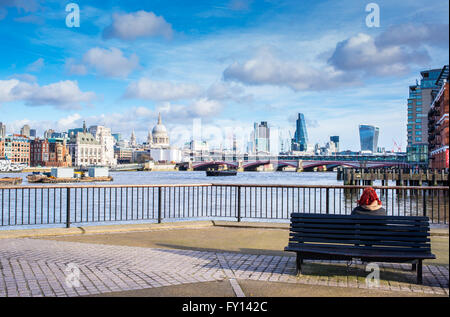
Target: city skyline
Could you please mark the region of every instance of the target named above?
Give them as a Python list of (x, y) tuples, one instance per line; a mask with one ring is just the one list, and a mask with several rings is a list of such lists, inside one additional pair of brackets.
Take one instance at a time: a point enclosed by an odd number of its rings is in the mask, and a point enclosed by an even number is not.
[[(0, 90), (1, 121), (7, 124), (8, 133), (27, 124), (42, 136), (44, 130), (52, 128), (59, 131), (81, 126), (83, 119), (90, 125), (103, 125), (127, 138), (133, 128), (139, 141), (145, 140), (160, 111), (165, 118), (171, 141), (177, 145), (196, 118), (202, 118), (205, 140), (222, 142), (230, 132), (249, 135), (254, 122), (268, 121), (272, 125), (294, 132), (297, 113), (304, 113), (311, 143), (326, 143), (331, 135), (340, 135), (340, 149), (359, 150), (358, 123), (368, 123), (381, 127), (379, 146), (391, 150), (393, 137), (406, 150), (406, 101), (409, 87), (424, 69), (438, 68), (448, 63), (448, 2), (426, 3), (422, 1), (411, 1), (393, 4), (387, 1), (379, 1), (381, 19), (380, 28), (367, 28), (365, 4), (359, 1), (344, 1), (338, 4), (328, 0), (306, 5), (291, 1), (276, 4), (266, 1), (241, 1), (200, 2), (194, 6), (185, 4), (126, 2), (80, 2), (80, 28), (68, 28), (65, 24), (65, 3), (30, 1), (24, 7), (3, 5), (0, 9), (0, 33), (9, 49), (1, 51)], [(145, 29), (140, 33), (120, 29), (120, 21), (132, 18), (135, 23), (155, 22), (153, 29)], [(402, 38), (395, 35), (407, 32), (410, 37)]]

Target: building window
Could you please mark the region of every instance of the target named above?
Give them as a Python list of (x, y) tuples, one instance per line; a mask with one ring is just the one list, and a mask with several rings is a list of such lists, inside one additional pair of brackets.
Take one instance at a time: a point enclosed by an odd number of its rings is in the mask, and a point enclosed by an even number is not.
[(416, 131), (416, 133), (414, 134), (418, 135), (422, 135), (422, 131)]
[(416, 125), (415, 128), (418, 129), (422, 129), (422, 126), (420, 125)]
[(416, 112), (422, 112), (422, 108), (416, 108)]
[(417, 142), (421, 142), (422, 140), (422, 138), (420, 137), (416, 137), (415, 140)]
[(416, 123), (420, 123), (423, 121), (420, 119), (416, 119), (415, 121)]

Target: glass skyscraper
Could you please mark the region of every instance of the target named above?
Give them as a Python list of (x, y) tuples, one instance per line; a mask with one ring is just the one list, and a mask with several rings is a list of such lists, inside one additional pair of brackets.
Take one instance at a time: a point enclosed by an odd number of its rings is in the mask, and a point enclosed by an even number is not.
[(377, 152), (378, 139), (379, 135), (379, 128), (374, 126), (368, 125), (359, 125), (360, 140), (361, 146), (361, 152), (365, 151), (369, 151), (373, 153)]
[(432, 91), (440, 88), (436, 85), (436, 81), (443, 69), (432, 69), (432, 70), (421, 71), (421, 82), (409, 87), (409, 95), (407, 109), (408, 120), (407, 127), (407, 159), (409, 163), (417, 165), (428, 166), (428, 114), (432, 101)]
[(267, 122), (261, 122), (262, 124), (254, 123), (254, 129), (251, 134), (251, 140), (249, 148), (249, 152), (255, 154), (270, 154), (270, 129)]
[(298, 118), (296, 121), (296, 129), (294, 137), (292, 140), (292, 145), (291, 147), (292, 151), (306, 151), (307, 149), (308, 138), (305, 119), (303, 114), (302, 113), (298, 113)]

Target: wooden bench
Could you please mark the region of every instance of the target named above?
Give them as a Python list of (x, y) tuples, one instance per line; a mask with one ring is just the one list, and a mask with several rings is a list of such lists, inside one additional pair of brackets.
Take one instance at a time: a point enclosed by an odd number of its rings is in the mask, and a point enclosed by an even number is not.
[(289, 243), (284, 251), (296, 252), (297, 258), (296, 262), (297, 274), (301, 272), (301, 267), (304, 259), (325, 260), (346, 260), (359, 259), (364, 262), (379, 262), (412, 263), (412, 269), (417, 271), (417, 283), (422, 285), (422, 260), (427, 259), (435, 259), (435, 255), (431, 253), (429, 217), (397, 216), (333, 215), (319, 214), (292, 213), (291, 219)]

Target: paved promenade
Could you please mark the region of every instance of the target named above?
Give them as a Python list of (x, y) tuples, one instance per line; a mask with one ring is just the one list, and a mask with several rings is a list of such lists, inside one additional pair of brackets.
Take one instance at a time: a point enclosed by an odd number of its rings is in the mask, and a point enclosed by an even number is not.
[[(295, 276), (295, 258), (290, 256), (255, 255), (229, 252), (221, 253), (215, 252), (134, 247), (22, 238), (23, 239), (0, 239), (0, 297), (9, 296), (78, 296), (161, 287), (191, 283), (226, 280), (230, 281), (237, 296), (243, 296), (236, 282), (240, 280), (251, 280), (358, 288), (368, 288), (363, 280), (353, 277), (351, 272), (346, 276), (331, 276), (309, 275)], [(415, 273), (410, 271), (411, 265), (389, 264), (381, 264), (382, 272), (395, 268), (400, 280), (380, 283), (379, 290), (445, 295), (449, 294), (448, 281), (449, 283), (448, 266), (424, 265), (424, 285), (415, 285)], [(346, 266), (345, 262), (338, 265)]]

